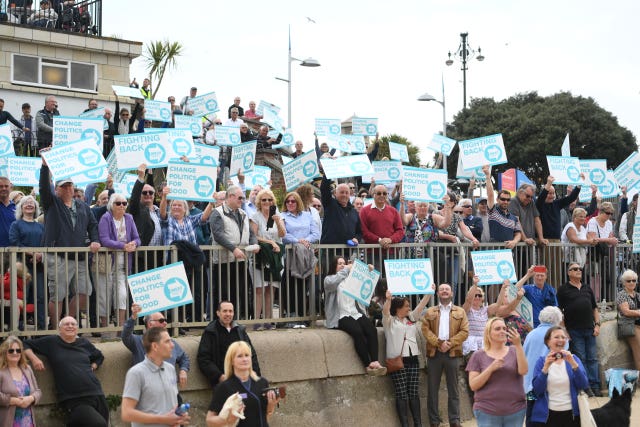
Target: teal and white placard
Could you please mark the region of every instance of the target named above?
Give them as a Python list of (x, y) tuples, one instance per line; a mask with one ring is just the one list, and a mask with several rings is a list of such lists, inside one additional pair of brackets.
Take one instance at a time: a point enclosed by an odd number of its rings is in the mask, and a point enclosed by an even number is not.
[(79, 141), (68, 143), (51, 148), (51, 150), (41, 152), (41, 156), (45, 159), (50, 170), (55, 180), (72, 177), (86, 173), (90, 176), (96, 176), (105, 172), (107, 168), (107, 164), (101, 152), (95, 144), (94, 139), (85, 139)]
[(2, 175), (7, 177), (14, 186), (31, 186), (35, 187), (39, 186), (39, 181), (41, 166), (42, 165), (41, 158), (37, 157), (25, 157), (7, 156), (7, 175)]
[(376, 184), (394, 183), (402, 179), (403, 175), (403, 166), (401, 162), (397, 160), (392, 160), (388, 161), (375, 161), (371, 163), (374, 169), (374, 175), (362, 176), (362, 183), (370, 183), (373, 177)]
[(340, 285), (339, 292), (354, 299), (358, 302), (368, 307), (380, 275), (380, 272), (374, 269), (370, 271), (368, 265), (359, 260), (356, 259), (352, 265), (348, 276)]
[(164, 101), (151, 100), (147, 99), (144, 104), (145, 111), (145, 120), (150, 120), (170, 123), (172, 120), (171, 103)]
[(352, 120), (352, 135), (375, 136), (378, 132), (378, 118), (357, 118), (355, 116)]
[(165, 132), (156, 132), (152, 133), (146, 133), (122, 135), (114, 135), (114, 150), (116, 157), (117, 169), (121, 171), (136, 170), (140, 164), (145, 163), (149, 169), (163, 167), (167, 166), (170, 155), (168, 151), (168, 134)]
[(462, 158), (462, 162), (464, 169), (471, 169), (487, 165), (497, 165), (507, 163), (507, 159), (506, 152), (503, 141), (502, 134), (496, 134), (458, 142), (460, 150), (460, 155)]
[(433, 202), (440, 203), (447, 192), (447, 171), (439, 169), (427, 169), (403, 166), (403, 192), (406, 200), (412, 200), (422, 202)]
[[(531, 302), (524, 296), (518, 303), (515, 308), (515, 310), (521, 317), (527, 321), (532, 328), (534, 327), (533, 314), (533, 308)], [(517, 298), (518, 288), (512, 284), (507, 290), (508, 300), (511, 302)]]
[(139, 88), (124, 86), (112, 85), (112, 88), (115, 92), (117, 96), (123, 96), (133, 98), (142, 99), (144, 98)]
[(231, 159), (229, 169), (230, 176), (236, 176), (239, 170), (241, 170), (243, 174), (253, 170), (254, 166), (257, 142), (248, 142), (235, 146), (232, 151)]
[(195, 150), (195, 146), (191, 132), (189, 129), (180, 129), (177, 128), (173, 129), (166, 129), (168, 141), (168, 146), (169, 160), (178, 159), (185, 156), (191, 160), (195, 160), (197, 158), (197, 154)]
[(607, 164), (606, 159), (580, 159), (580, 164), (581, 172), (584, 173), (586, 180), (589, 185), (593, 184), (599, 187), (605, 183), (606, 179)]
[(358, 176), (371, 175), (375, 172), (366, 154), (359, 155), (345, 156), (333, 159), (331, 158), (321, 158), (320, 161), (326, 177), (329, 179)]
[(393, 160), (399, 160), (402, 162), (407, 163), (410, 161), (407, 146), (404, 144), (395, 143), (390, 141), (388, 144), (389, 145), (390, 157)]
[(139, 305), (143, 308), (137, 317), (142, 317), (148, 314), (173, 308), (185, 305), (193, 302), (193, 299), (184, 267), (182, 261), (165, 266), (128, 276), (127, 280), (132, 297), (134, 303)]
[(209, 164), (215, 166), (219, 166), (219, 162), (220, 148), (217, 146), (213, 146), (205, 144), (196, 143), (194, 144), (196, 156), (199, 163), (205, 164)]
[(277, 106), (276, 105), (266, 101), (262, 100), (261, 101), (260, 100), (256, 109), (256, 113), (261, 116), (264, 116), (264, 112), (265, 108), (269, 108), (273, 110), (277, 113), (278, 115), (281, 109)]
[(188, 100), (187, 109), (193, 111), (193, 116), (197, 117), (201, 117), (219, 111), (219, 106), (215, 92), (210, 92), (205, 94), (197, 96)]
[(393, 295), (426, 294), (435, 294), (433, 274), (431, 261), (428, 257), (419, 259), (408, 259), (384, 260), (388, 288)]
[(447, 137), (440, 134), (434, 134), (428, 146), (431, 149), (437, 152), (440, 152), (447, 156), (450, 156), (452, 151), (456, 144), (456, 140)]
[(11, 131), (11, 129), (8, 123), (0, 125), (0, 157), (5, 156), (11, 155), (15, 155), (15, 153)]
[(316, 118), (315, 121), (315, 131), (317, 136), (324, 136), (337, 135), (341, 134), (341, 123), (340, 119)]
[(640, 183), (640, 154), (638, 151), (634, 151), (613, 171), (617, 182), (620, 187), (626, 186), (628, 191)]
[(511, 250), (490, 250), (486, 251), (472, 251), (471, 254), (475, 274), (480, 278), (479, 285), (503, 284), (504, 280), (509, 280), (512, 284), (517, 281), (513, 259), (513, 254)]
[(620, 193), (620, 189), (615, 179), (615, 176), (613, 170), (608, 169), (606, 173), (606, 178), (603, 184), (598, 186), (598, 188), (603, 198), (608, 198), (617, 197)]
[(241, 143), (240, 128), (232, 126), (220, 126), (215, 127), (216, 144), (220, 146), (235, 146)]
[(581, 162), (579, 158), (575, 157), (552, 156), (546, 155), (549, 171), (549, 175), (555, 178), (554, 184), (571, 185), (580, 185), (583, 183), (580, 176), (581, 170)]
[(175, 161), (170, 161), (168, 165), (166, 177), (167, 185), (170, 189), (167, 199), (206, 201), (207, 202), (212, 201), (216, 186), (217, 168), (209, 164), (203, 164), (191, 162)]
[(317, 161), (316, 151), (312, 150), (290, 161), (282, 166), (282, 173), (284, 178), (287, 191), (293, 191), (298, 187), (313, 180), (315, 177), (319, 176), (319, 169)]
[[(475, 168), (467, 170), (463, 168), (462, 159), (459, 155), (457, 165), (456, 176), (457, 178), (468, 179), (474, 179), (477, 181), (482, 181), (487, 180), (482, 170), (482, 165)], [(490, 170), (491, 172), (491, 165)]]
[(102, 153), (103, 141), (104, 119), (98, 118), (89, 118), (62, 116), (53, 116), (53, 127), (52, 146), (57, 146), (80, 140), (93, 139), (95, 144)]
[(189, 129), (193, 137), (202, 137), (202, 121), (201, 117), (192, 116), (188, 115), (175, 115), (174, 118), (175, 128), (184, 128)]

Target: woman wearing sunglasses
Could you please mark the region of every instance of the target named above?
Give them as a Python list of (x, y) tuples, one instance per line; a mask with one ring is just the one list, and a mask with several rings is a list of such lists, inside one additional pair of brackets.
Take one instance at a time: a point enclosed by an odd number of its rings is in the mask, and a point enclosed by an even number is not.
[[(126, 314), (128, 293), (126, 279), (128, 272), (133, 266), (133, 254), (141, 242), (132, 215), (125, 212), (127, 208), (127, 199), (121, 194), (115, 193), (111, 195), (107, 207), (107, 211), (101, 218), (99, 224), (99, 235), (102, 247), (118, 250), (112, 254), (112, 267), (106, 270), (112, 274), (104, 280), (98, 280), (97, 287), (98, 310), (100, 318), (100, 325), (104, 327), (107, 323), (107, 317), (110, 310), (108, 301), (115, 301), (115, 305), (118, 310), (119, 326), (124, 325)], [(125, 264), (125, 253), (129, 254)]]
[(35, 426), (35, 419), (32, 408), (40, 399), (41, 393), (32, 370), (27, 363), (22, 343), (16, 336), (9, 336), (0, 347), (0, 427), (27, 426)]
[[(473, 284), (469, 289), (467, 293), (463, 308), (467, 314), (469, 325), (469, 333), (468, 337), (463, 343), (463, 355), (466, 361), (473, 352), (483, 348), (484, 333), (485, 325), (489, 318), (496, 316), (497, 310), (499, 306), (498, 302), (487, 305), (485, 302), (485, 291), (478, 286), (479, 280), (479, 276), (473, 276)], [(504, 294), (504, 291), (499, 294)]]

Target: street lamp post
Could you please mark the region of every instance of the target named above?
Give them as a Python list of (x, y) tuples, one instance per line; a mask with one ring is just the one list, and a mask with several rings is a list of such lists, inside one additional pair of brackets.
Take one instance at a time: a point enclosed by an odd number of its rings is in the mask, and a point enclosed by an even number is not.
[(468, 33), (460, 33), (461, 43), (457, 50), (453, 54), (449, 50), (447, 62), (445, 62), (447, 66), (451, 66), (454, 62), (452, 56), (461, 58), (463, 75), (463, 109), (466, 109), (466, 81), (467, 61), (473, 59), (474, 56), (480, 62), (486, 58), (482, 55), (480, 46), (478, 47), (477, 52), (469, 46), (468, 39)]
[(287, 127), (291, 128), (292, 97), (291, 94), (291, 66), (293, 61), (301, 62), (300, 63), (301, 66), (310, 67), (319, 67), (321, 64), (316, 60), (310, 57), (304, 60), (301, 60), (292, 56), (291, 49), (291, 36), (290, 27), (289, 25), (288, 46), (288, 74), (286, 79), (279, 77), (274, 77), (278, 80), (286, 82), (288, 86), (288, 118)]
[[(425, 93), (416, 99), (419, 101), (434, 101), (441, 105), (443, 113), (442, 126), (442, 132), (443, 136), (447, 137), (446, 122), (446, 115), (445, 100), (444, 87), (444, 83), (442, 80), (442, 101), (437, 99), (428, 93)], [(447, 168), (447, 156), (443, 154), (443, 168), (446, 172)]]

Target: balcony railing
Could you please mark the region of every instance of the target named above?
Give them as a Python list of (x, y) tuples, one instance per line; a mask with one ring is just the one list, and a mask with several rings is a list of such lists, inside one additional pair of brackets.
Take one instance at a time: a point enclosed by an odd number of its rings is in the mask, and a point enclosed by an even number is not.
[[(435, 283), (454, 284), (456, 304), (461, 305), (471, 284), (471, 245), (443, 244), (398, 244), (383, 253), (379, 245), (361, 245), (355, 248), (344, 245), (316, 245), (318, 265), (305, 280), (291, 278), (287, 261), (282, 282), (257, 294), (251, 283), (257, 272), (252, 255), (247, 262), (218, 263), (216, 254), (226, 252), (221, 246), (201, 246), (206, 255), (206, 263), (201, 267), (186, 269), (195, 303), (169, 310), (166, 314), (173, 334), (177, 334), (179, 327), (202, 328), (214, 317), (217, 303), (230, 298), (235, 306), (236, 319), (245, 324), (296, 324), (315, 325), (316, 321), (324, 318), (323, 283), (331, 259), (337, 254), (346, 258), (357, 258), (383, 271), (383, 259), (431, 258)], [(125, 319), (130, 315), (131, 297), (127, 289), (126, 295), (119, 295), (115, 285), (111, 285), (113, 273), (119, 271), (125, 257), (114, 256), (123, 252), (102, 249), (94, 256), (85, 248), (1, 248), (3, 260), (0, 272), (5, 279), (4, 292), (0, 294), (0, 313), (1, 337), (11, 334), (30, 336), (56, 333), (46, 327), (50, 323), (56, 327), (57, 321), (47, 305), (56, 276), (64, 281), (57, 289), (68, 296), (62, 299), (62, 312), (81, 320), (81, 333), (122, 331), (122, 322), (118, 318), (118, 309), (126, 309)], [(632, 253), (631, 245), (622, 244), (611, 248), (608, 256), (598, 259), (594, 250), (588, 249), (582, 283), (593, 288), (597, 301), (615, 301), (620, 275), (627, 268), (637, 271), (640, 257)], [(548, 283), (557, 288), (566, 282), (566, 267), (576, 246), (552, 243), (542, 249), (519, 243), (513, 251), (518, 277), (522, 277), (532, 264), (546, 264), (548, 269)], [(178, 248), (172, 247), (138, 247), (134, 257), (134, 264), (129, 274), (150, 269), (179, 260)], [(76, 293), (74, 277), (86, 270), (93, 289), (93, 297), (88, 299), (86, 306), (70, 304), (70, 298)], [(259, 298), (262, 307), (272, 306), (274, 312), (268, 317), (256, 318), (255, 308)], [(489, 303), (498, 296), (499, 285), (491, 285), (487, 292)], [(503, 249), (501, 244), (484, 244), (480, 250)], [(57, 256), (58, 263), (46, 263), (46, 257)], [(15, 268), (17, 261), (28, 267), (21, 272)], [(232, 281), (224, 270), (235, 272), (236, 279)], [(29, 271), (32, 277), (30, 283), (26, 276)], [(285, 258), (290, 259), (290, 245)], [(77, 263), (70, 262), (79, 255)], [(116, 306), (124, 300), (126, 305)]]
[[(63, 31), (91, 35), (102, 36), (102, 0), (89, 0), (77, 1), (72, 5), (65, 6), (62, 1), (53, 0), (51, 9), (56, 15), (46, 12), (40, 13), (43, 9), (34, 2), (32, 7), (21, 7), (19, 2), (7, 2), (6, 10), (3, 10), (2, 23), (7, 24), (23, 25), (37, 27), (44, 30)], [(34, 20), (30, 19), (35, 12), (38, 19)]]

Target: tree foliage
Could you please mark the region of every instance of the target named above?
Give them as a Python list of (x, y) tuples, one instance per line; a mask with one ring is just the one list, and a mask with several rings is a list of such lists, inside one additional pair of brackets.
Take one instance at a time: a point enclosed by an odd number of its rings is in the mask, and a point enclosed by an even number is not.
[(177, 68), (177, 59), (183, 52), (183, 47), (180, 42), (172, 42), (165, 40), (163, 41), (150, 41), (145, 47), (145, 52), (144, 57), (146, 62), (150, 80), (154, 83), (152, 94), (152, 99), (154, 99), (160, 87), (166, 71)]
[(389, 134), (391, 135), (384, 136), (380, 138), (380, 142), (379, 151), (376, 160), (381, 160), (384, 156), (390, 159), (389, 142), (391, 142), (406, 145), (409, 157), (409, 166), (420, 167), (419, 148), (417, 147), (405, 137), (395, 134)]
[[(560, 155), (563, 141), (567, 132), (570, 136), (571, 155), (585, 159), (606, 159), (609, 168), (615, 168), (630, 154), (638, 149), (635, 137), (631, 132), (619, 124), (616, 117), (602, 108), (591, 97), (573, 96), (566, 91), (542, 98), (535, 92), (516, 95), (499, 102), (489, 98), (480, 98), (472, 99), (470, 107), (458, 113), (448, 128), (448, 136), (459, 141), (498, 133), (502, 133), (509, 163), (492, 168), (495, 173), (514, 167), (521, 169), (534, 182), (542, 186), (549, 173), (545, 155)], [(457, 145), (448, 160), (449, 171), (455, 171), (457, 166), (458, 150)]]

